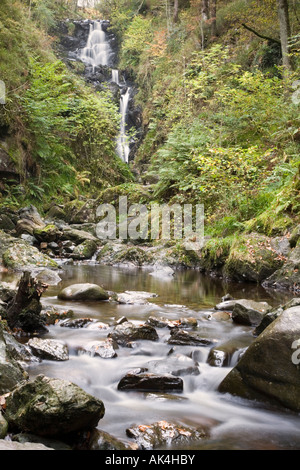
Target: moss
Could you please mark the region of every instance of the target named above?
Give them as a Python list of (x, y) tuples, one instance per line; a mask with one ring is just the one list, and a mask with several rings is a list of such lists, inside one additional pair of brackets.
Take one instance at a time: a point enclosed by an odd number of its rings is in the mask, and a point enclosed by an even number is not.
[(213, 270), (218, 269), (223, 267), (229, 255), (231, 247), (234, 237), (230, 237), (220, 238), (213, 238), (207, 241), (204, 247), (201, 251), (201, 267), (205, 270)]
[(151, 198), (151, 194), (149, 191), (149, 189), (139, 184), (131, 183), (126, 183), (118, 186), (112, 187), (106, 189), (101, 192), (98, 198), (98, 204), (109, 203), (117, 203), (120, 196), (127, 196), (129, 204), (141, 203), (145, 203), (150, 202)]
[(115, 262), (120, 263), (125, 261), (129, 261), (139, 266), (141, 266), (145, 264), (148, 264), (152, 262), (152, 257), (142, 249), (138, 247), (129, 247), (122, 251), (117, 254), (115, 258)]
[(285, 258), (277, 253), (270, 245), (270, 238), (256, 233), (253, 233), (248, 235), (244, 235), (235, 239), (232, 244), (229, 255), (224, 267), (223, 274), (229, 278), (240, 281), (245, 281), (260, 282), (268, 277), (283, 265)]

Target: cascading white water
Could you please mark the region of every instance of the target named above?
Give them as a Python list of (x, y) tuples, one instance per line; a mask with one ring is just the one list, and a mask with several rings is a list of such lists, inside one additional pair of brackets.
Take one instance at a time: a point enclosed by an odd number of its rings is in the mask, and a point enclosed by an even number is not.
[(112, 52), (109, 44), (106, 38), (106, 35), (101, 22), (99, 21), (93, 21), (90, 25), (90, 30), (88, 39), (86, 47), (81, 50), (80, 57), (82, 61), (93, 66), (94, 68), (100, 65), (106, 66), (109, 65), (110, 56)]
[(130, 88), (128, 87), (125, 93), (121, 94), (120, 105), (121, 121), (120, 132), (117, 144), (117, 152), (119, 156), (124, 162), (128, 163), (130, 150), (129, 141), (128, 137), (126, 133), (126, 120), (129, 102), (130, 96)]
[(115, 69), (112, 69), (112, 82), (118, 84), (116, 85), (120, 85), (119, 78), (119, 71)]

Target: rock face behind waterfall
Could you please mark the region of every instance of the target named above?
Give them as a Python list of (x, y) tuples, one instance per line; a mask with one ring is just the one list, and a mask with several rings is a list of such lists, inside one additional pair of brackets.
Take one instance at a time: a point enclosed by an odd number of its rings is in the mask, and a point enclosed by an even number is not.
[(219, 391), (239, 396), (244, 398), (264, 401), (300, 412), (300, 372), (299, 368), (300, 348), (300, 306), (287, 309), (260, 334), (247, 350), (238, 363), (225, 378), (219, 386)]

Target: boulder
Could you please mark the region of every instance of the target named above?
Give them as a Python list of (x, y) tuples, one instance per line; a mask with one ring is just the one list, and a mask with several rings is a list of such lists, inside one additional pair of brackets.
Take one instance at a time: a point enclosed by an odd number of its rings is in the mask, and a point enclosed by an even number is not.
[(293, 249), (291, 251), (285, 263), (277, 270), (264, 281), (262, 285), (266, 288), (271, 288), (281, 290), (288, 290), (295, 293), (300, 293), (300, 276), (299, 272), (300, 264), (300, 245), (299, 240), (297, 246)]
[(157, 333), (155, 329), (150, 325), (145, 324), (139, 325), (135, 325), (130, 322), (124, 322), (124, 323), (117, 325), (114, 329), (109, 335), (109, 338), (112, 338), (118, 345), (123, 346), (127, 346), (130, 342), (138, 340), (144, 340), (157, 341), (159, 338)]
[(180, 330), (176, 328), (176, 329), (171, 330), (170, 338), (168, 340), (168, 344), (172, 345), (193, 346), (207, 346), (215, 344), (215, 340), (207, 338), (201, 336), (197, 333), (194, 333), (188, 332), (184, 330)]
[(215, 367), (227, 367), (235, 365), (244, 353), (245, 351), (253, 341), (253, 337), (249, 335), (242, 335), (240, 336), (234, 337), (215, 346), (211, 349), (208, 355), (207, 362), (210, 366)]
[(84, 242), (78, 245), (74, 248), (74, 250), (70, 256), (71, 258), (80, 260), (83, 259), (91, 259), (96, 252), (98, 247), (97, 243), (93, 240), (85, 240)]
[(271, 238), (255, 233), (251, 233), (251, 234), (238, 237), (232, 244), (229, 255), (226, 261), (223, 272), (224, 276), (230, 279), (241, 281), (261, 282), (267, 278), (283, 265), (285, 258), (277, 252), (275, 248), (271, 246)]
[(58, 228), (55, 224), (49, 224), (43, 227), (39, 227), (34, 229), (33, 232), (34, 237), (40, 242), (44, 242), (48, 243), (55, 242), (60, 238), (61, 234), (60, 230)]
[(291, 300), (286, 304), (273, 309), (263, 317), (263, 318), (259, 325), (255, 328), (254, 333), (255, 335), (259, 335), (268, 326), (281, 315), (283, 311), (296, 306), (300, 306), (300, 298), (294, 298)]
[(166, 392), (175, 391), (179, 392), (183, 391), (183, 381), (180, 377), (176, 377), (171, 374), (158, 374), (143, 372), (137, 372), (133, 371), (125, 375), (120, 381), (118, 385), (118, 390), (125, 391), (147, 391)]
[(3, 322), (0, 322), (0, 378), (1, 376), (0, 385), (0, 395), (5, 394), (9, 392), (17, 385), (29, 376), (28, 375), (21, 366), (14, 358), (7, 345), (7, 341), (4, 334), (5, 328)]
[(24, 432), (31, 432), (37, 435), (53, 437), (66, 435), (75, 432), (91, 429), (97, 426), (98, 422), (104, 415), (105, 409), (102, 401), (88, 394), (78, 386), (68, 381), (54, 378), (49, 378), (39, 374), (34, 380), (18, 386), (8, 397), (6, 401), (6, 419), (9, 423), (10, 429), (17, 429)]
[(99, 243), (99, 239), (94, 236), (90, 233), (82, 230), (74, 229), (69, 227), (64, 229), (61, 238), (64, 241), (71, 241), (78, 245), (86, 241), (87, 240), (91, 240), (95, 242), (95, 243)]
[(117, 357), (117, 354), (114, 348), (113, 340), (109, 338), (104, 341), (100, 341), (89, 343), (82, 348), (80, 350), (81, 353), (86, 353), (93, 357), (99, 357), (103, 359), (109, 359)]
[(17, 222), (16, 230), (19, 237), (23, 233), (27, 233), (31, 235), (34, 235), (34, 230), (45, 227), (45, 223), (41, 217), (35, 206), (31, 205), (30, 206), (23, 208), (18, 211), (19, 220)]
[(4, 265), (8, 268), (15, 270), (23, 270), (24, 268), (28, 269), (36, 267), (41, 267), (58, 268), (58, 264), (52, 259), (47, 255), (42, 253), (35, 247), (30, 245), (23, 240), (15, 239), (10, 244), (3, 254), (3, 259)]
[(215, 306), (216, 311), (217, 310), (224, 311), (231, 311), (233, 310), (235, 305), (237, 301), (235, 300), (225, 300)]
[(86, 283), (80, 284), (73, 284), (59, 292), (58, 297), (60, 300), (71, 301), (103, 301), (109, 299), (109, 295), (107, 291), (106, 291), (100, 286), (96, 284)]
[(52, 339), (43, 339), (36, 337), (30, 339), (27, 344), (35, 355), (41, 359), (57, 361), (65, 361), (69, 359), (69, 354), (67, 345), (60, 341)]
[(260, 323), (262, 319), (272, 308), (268, 303), (264, 302), (258, 302), (251, 300), (243, 299), (239, 299), (235, 304), (232, 313), (232, 318), (233, 322), (240, 324), (252, 326), (256, 326)]
[(140, 450), (150, 450), (158, 448), (164, 448), (172, 446), (182, 446), (179, 448), (185, 448), (203, 439), (208, 437), (207, 431), (203, 429), (198, 429), (188, 428), (175, 424), (164, 421), (160, 421), (149, 425), (143, 425), (133, 426), (126, 429), (127, 436), (135, 440), (137, 443)]
[(237, 364), (220, 384), (219, 391), (223, 393), (227, 393), (248, 399), (258, 400), (300, 412), (300, 400), (299, 347), (297, 351), (300, 337), (300, 306), (288, 308), (260, 334), (249, 347)]
[(157, 294), (148, 292), (138, 291), (125, 291), (125, 293), (119, 294), (117, 296), (117, 302), (121, 304), (137, 304), (142, 305), (149, 304), (148, 299), (151, 298), (157, 297)]

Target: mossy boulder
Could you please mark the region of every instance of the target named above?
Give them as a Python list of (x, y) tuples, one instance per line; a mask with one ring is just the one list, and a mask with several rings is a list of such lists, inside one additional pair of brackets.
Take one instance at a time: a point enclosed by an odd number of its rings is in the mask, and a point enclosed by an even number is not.
[(263, 282), (263, 286), (267, 288), (272, 288), (282, 290), (282, 289), (291, 291), (295, 293), (300, 293), (300, 244), (299, 240), (297, 245), (290, 253), (285, 263), (277, 270), (273, 273)]
[(36, 248), (30, 245), (24, 241), (19, 241), (17, 240), (10, 244), (10, 245), (3, 254), (3, 259), (4, 265), (8, 268), (16, 270), (21, 270), (26, 267), (26, 268), (33, 267), (41, 267), (58, 268), (58, 264), (52, 259), (47, 255), (42, 253)]
[(32, 381), (21, 384), (11, 393), (6, 402), (6, 420), (8, 421), (10, 429), (26, 432), (32, 432), (37, 435), (53, 437), (66, 435), (71, 433), (95, 428), (100, 420), (105, 415), (105, 408), (102, 401), (88, 394), (77, 385), (62, 379), (50, 378), (43, 375), (39, 375)]
[(91, 259), (96, 252), (98, 247), (97, 243), (93, 240), (85, 240), (84, 242), (79, 245), (76, 246), (73, 252), (70, 256), (74, 259)]
[(80, 284), (73, 284), (59, 292), (58, 297), (60, 300), (71, 301), (103, 301), (109, 299), (109, 293), (100, 286), (96, 284), (86, 283)]
[(61, 234), (61, 233), (57, 226), (53, 224), (49, 224), (44, 227), (34, 229), (33, 234), (36, 239), (40, 242), (45, 242), (50, 243), (56, 241), (60, 238)]
[(236, 238), (233, 242), (223, 270), (223, 275), (227, 278), (239, 281), (245, 281), (260, 282), (266, 279), (284, 264), (285, 258), (272, 247), (270, 238), (259, 234), (253, 233), (248, 235), (244, 235)]
[(254, 341), (243, 355), (237, 364), (220, 384), (219, 391), (223, 393), (229, 393), (246, 399), (262, 401), (288, 408), (299, 413), (300, 409), (300, 379), (298, 359), (293, 361), (294, 354), (300, 354), (294, 344), (299, 344), (300, 332), (300, 307), (296, 306), (286, 310), (261, 333)]

